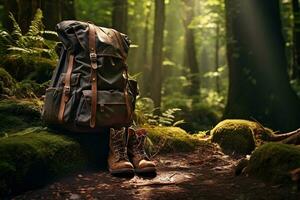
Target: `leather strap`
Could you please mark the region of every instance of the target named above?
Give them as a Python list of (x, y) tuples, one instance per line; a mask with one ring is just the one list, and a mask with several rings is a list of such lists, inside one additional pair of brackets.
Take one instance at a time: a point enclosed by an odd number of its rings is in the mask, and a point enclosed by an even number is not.
[(63, 123), (64, 121), (64, 115), (66, 103), (67, 103), (70, 97), (70, 92), (71, 78), (73, 67), (74, 59), (74, 55), (70, 54), (68, 58), (68, 64), (67, 71), (65, 77), (63, 91), (60, 103), (60, 107), (58, 115), (58, 119), (60, 123)]
[(97, 102), (97, 63), (96, 44), (96, 30), (95, 26), (89, 23), (89, 49), (91, 65), (91, 89), (92, 93), (91, 106), (91, 114), (90, 127), (93, 128), (96, 126), (96, 122)]

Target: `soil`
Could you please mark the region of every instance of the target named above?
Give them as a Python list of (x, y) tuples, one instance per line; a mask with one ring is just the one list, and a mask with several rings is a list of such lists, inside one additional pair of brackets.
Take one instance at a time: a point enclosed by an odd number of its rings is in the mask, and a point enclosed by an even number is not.
[(234, 176), (234, 170), (240, 157), (224, 155), (216, 146), (212, 145), (198, 148), (196, 151), (189, 153), (177, 153), (165, 155), (160, 155), (153, 159), (157, 164), (157, 175), (146, 177), (136, 175), (133, 177), (113, 177), (106, 171), (95, 171), (91, 170), (67, 176), (48, 185), (43, 188), (27, 192), (13, 198), (17, 200), (22, 199), (35, 199), (39, 200), (44, 199), (68, 199), (73, 200), (86, 199), (90, 200), (121, 199), (125, 200), (130, 199), (182, 199), (186, 200), (190, 199), (215, 200), (300, 200), (300, 193), (295, 186), (272, 185), (247, 176)]

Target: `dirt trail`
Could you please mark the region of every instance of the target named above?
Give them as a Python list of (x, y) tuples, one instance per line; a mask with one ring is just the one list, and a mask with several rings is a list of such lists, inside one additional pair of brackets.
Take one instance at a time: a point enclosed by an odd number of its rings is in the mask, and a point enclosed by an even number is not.
[(286, 188), (279, 185), (269, 185), (255, 179), (243, 176), (238, 177), (234, 176), (234, 167), (238, 160), (225, 155), (212, 145), (208, 147), (200, 148), (192, 153), (181, 153), (159, 156), (155, 159), (158, 165), (158, 172), (156, 177), (140, 177), (136, 176), (129, 178), (124, 178), (112, 177), (106, 172), (87, 172), (71, 175), (41, 189), (30, 191), (22, 195), (16, 197), (13, 199), (38, 199), (68, 199), (72, 200), (81, 199), (102, 200), (109, 199), (120, 199), (124, 200), (131, 199), (177, 199), (226, 200), (295, 200), (300, 200), (300, 192), (297, 192), (291, 188)]

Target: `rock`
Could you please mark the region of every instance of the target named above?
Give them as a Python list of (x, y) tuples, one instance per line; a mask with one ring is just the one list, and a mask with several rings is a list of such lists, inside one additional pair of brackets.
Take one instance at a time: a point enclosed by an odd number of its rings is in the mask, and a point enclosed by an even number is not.
[(278, 184), (287, 183), (291, 183), (292, 181), (290, 173), (295, 170), (300, 168), (300, 147), (296, 146), (278, 143), (268, 143), (256, 149), (253, 153), (251, 157), (248, 165), (245, 172), (260, 179)]
[(2, 133), (8, 133), (8, 134), (12, 133), (34, 126), (39, 126), (42, 124), (40, 118), (41, 102), (33, 100), (29, 101), (30, 100), (4, 100), (0, 101), (0, 134), (5, 135)]
[(71, 138), (49, 132), (41, 128), (34, 131), (28, 132), (24, 131), (4, 138), (0, 138), (0, 200), (2, 196), (10, 195), (8, 193), (17, 193), (40, 186), (46, 183), (54, 177), (68, 173), (81, 168), (86, 164), (86, 160), (82, 151), (80, 144)]
[(14, 89), (15, 91), (15, 86), (16, 82), (13, 78), (5, 69), (0, 67), (0, 94), (9, 95), (9, 96), (13, 95)]
[(255, 132), (259, 127), (253, 122), (245, 120), (224, 120), (217, 125), (211, 130), (212, 138), (212, 142), (218, 143), (224, 152), (229, 154), (233, 153), (242, 154), (250, 154), (254, 149), (256, 145), (255, 138), (254, 136)]
[(151, 126), (147, 127), (144, 127), (148, 133), (148, 140), (146, 141), (146, 145), (145, 147), (148, 153), (153, 154), (154, 154), (159, 151), (159, 153), (181, 152), (187, 152), (195, 150), (196, 146), (200, 144), (201, 143), (198, 139), (187, 133), (187, 132), (180, 128), (176, 127), (161, 127), (155, 126), (157, 127)]

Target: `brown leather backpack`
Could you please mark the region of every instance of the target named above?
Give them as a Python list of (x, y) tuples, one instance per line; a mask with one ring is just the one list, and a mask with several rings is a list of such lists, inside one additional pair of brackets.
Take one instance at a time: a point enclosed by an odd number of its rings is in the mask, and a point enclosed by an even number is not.
[(46, 90), (45, 101), (42, 116), (45, 122), (52, 127), (64, 128), (76, 132), (94, 132), (103, 127), (113, 127), (130, 126), (132, 122), (132, 115), (134, 110), (137, 93), (137, 83), (133, 80), (129, 80), (126, 60), (128, 53), (130, 42), (127, 36), (115, 30), (96, 26), (92, 24), (78, 21), (63, 21), (56, 26), (57, 32), (62, 44), (59, 63), (55, 70), (50, 83), (50, 87)]

